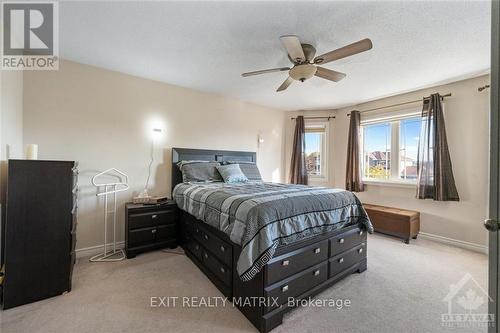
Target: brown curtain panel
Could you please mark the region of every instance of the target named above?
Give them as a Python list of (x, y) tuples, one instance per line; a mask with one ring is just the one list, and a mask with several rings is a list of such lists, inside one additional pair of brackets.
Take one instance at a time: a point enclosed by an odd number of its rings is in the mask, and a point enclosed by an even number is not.
[(307, 185), (308, 181), (305, 159), (305, 130), (304, 117), (299, 115), (296, 119), (296, 123), (294, 137), (290, 171), (290, 183), (295, 184), (302, 184)]
[(350, 121), (348, 139), (347, 153), (346, 176), (345, 186), (347, 190), (355, 192), (362, 192), (364, 189), (364, 185), (362, 181), (362, 176), (360, 156), (360, 111), (351, 111), (350, 116)]
[(424, 99), (422, 114), (422, 127), (419, 141), (419, 145), (417, 167), (418, 176), (417, 181), (417, 198), (422, 199), (432, 198), (437, 201), (459, 201), (459, 196), (456, 187), (452, 169), (452, 165), (448, 148), (445, 125), (441, 100), (441, 96), (436, 93)]

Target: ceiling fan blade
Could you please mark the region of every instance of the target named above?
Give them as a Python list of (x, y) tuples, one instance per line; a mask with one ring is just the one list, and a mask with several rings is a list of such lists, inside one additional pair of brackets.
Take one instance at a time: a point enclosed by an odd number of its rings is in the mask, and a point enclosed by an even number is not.
[(290, 69), (289, 67), (281, 67), (283, 68), (279, 68), (269, 69), (256, 71), (244, 73), (243, 72), (242, 76), (245, 77), (262, 74), (275, 72), (291, 70)]
[(367, 38), (351, 44), (347, 45), (343, 47), (329, 52), (318, 56), (314, 59), (314, 63), (319, 64), (325, 64), (329, 62), (344, 58), (349, 56), (363, 52), (371, 49), (373, 45), (372, 44), (371, 40)]
[(317, 69), (315, 75), (324, 79), (330, 80), (336, 82), (337, 82), (341, 80), (346, 77), (346, 74), (328, 69), (321, 67), (317, 66)]
[(283, 91), (284, 90), (288, 88), (293, 81), (294, 80), (290, 77), (288, 77), (280, 86), (277, 90), (277, 92)]
[(286, 49), (290, 58), (295, 62), (304, 62), (306, 58), (303, 50), (302, 46), (298, 37), (294, 35), (287, 35), (285, 36), (281, 36), (280, 39), (283, 45)]

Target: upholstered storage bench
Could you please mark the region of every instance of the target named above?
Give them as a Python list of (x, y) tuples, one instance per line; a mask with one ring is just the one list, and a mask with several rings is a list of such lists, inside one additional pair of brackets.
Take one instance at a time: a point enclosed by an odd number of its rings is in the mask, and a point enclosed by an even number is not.
[(397, 237), (403, 239), (406, 244), (409, 244), (411, 238), (416, 239), (420, 230), (420, 213), (417, 211), (367, 204), (363, 204), (364, 207), (371, 221), (375, 231), (381, 233)]
[[(240, 246), (230, 241), (227, 235), (203, 222), (196, 219), (188, 213), (181, 211), (181, 242), (186, 254), (226, 297), (230, 299), (260, 332), (267, 332), (282, 323), (283, 314), (290, 309), (289, 298), (304, 299), (313, 296), (354, 272), (363, 272), (367, 268), (366, 245), (366, 233), (362, 227), (355, 225), (278, 248), (274, 256), (254, 278), (247, 282), (241, 280), (236, 270), (238, 257), (241, 250)], [(244, 304), (241, 300), (248, 299), (272, 299), (276, 301), (264, 304)]]

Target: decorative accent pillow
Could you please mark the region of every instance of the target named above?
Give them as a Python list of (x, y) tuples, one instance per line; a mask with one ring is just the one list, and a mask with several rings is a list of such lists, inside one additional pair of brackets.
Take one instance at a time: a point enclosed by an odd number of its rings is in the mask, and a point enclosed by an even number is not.
[(248, 179), (249, 181), (258, 182), (262, 182), (263, 180), (261, 176), (260, 172), (255, 162), (243, 162), (231, 161), (227, 161), (226, 164), (238, 164), (240, 168), (243, 173)]
[[(180, 170), (181, 169), (183, 165), (197, 163), (206, 163), (211, 162), (211, 161), (205, 160), (182, 160), (176, 163)], [(216, 162), (214, 161), (212, 161), (212, 162)]]
[(221, 165), (217, 162), (195, 162), (193, 163), (182, 163), (180, 167), (182, 174), (183, 182), (213, 182), (222, 181), (221, 175), (219, 173), (216, 168)]
[(216, 168), (226, 183), (237, 183), (248, 182), (248, 178), (244, 175), (238, 164), (229, 164), (227, 165), (217, 166)]

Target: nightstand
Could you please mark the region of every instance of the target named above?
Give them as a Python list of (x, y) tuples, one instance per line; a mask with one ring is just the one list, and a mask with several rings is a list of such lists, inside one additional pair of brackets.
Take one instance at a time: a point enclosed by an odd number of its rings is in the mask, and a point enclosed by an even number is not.
[(169, 200), (163, 203), (155, 205), (137, 204), (130, 203), (126, 204), (126, 224), (125, 247), (127, 258), (134, 258), (137, 254), (152, 250), (169, 247), (173, 248), (177, 247), (177, 223), (179, 215), (179, 211), (175, 201)]

